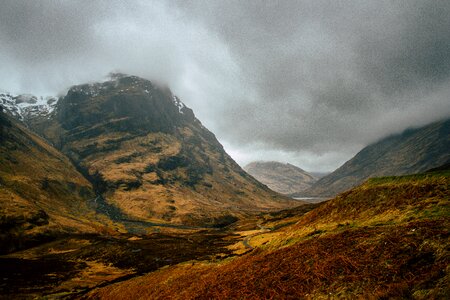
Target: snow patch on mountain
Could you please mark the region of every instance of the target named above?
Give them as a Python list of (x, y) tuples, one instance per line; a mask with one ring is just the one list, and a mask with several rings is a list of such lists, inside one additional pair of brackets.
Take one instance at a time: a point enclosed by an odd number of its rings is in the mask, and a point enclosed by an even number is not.
[(183, 110), (186, 106), (184, 104), (178, 97), (174, 96), (172, 96), (172, 99), (175, 105), (177, 106), (179, 113), (184, 114)]
[(14, 117), (22, 121), (28, 118), (38, 117), (45, 117), (49, 118), (51, 114), (54, 110), (58, 101), (57, 97), (42, 97), (44, 96), (37, 97), (33, 95), (26, 94), (18, 95), (13, 95), (9, 93), (0, 93), (0, 105), (3, 109)]

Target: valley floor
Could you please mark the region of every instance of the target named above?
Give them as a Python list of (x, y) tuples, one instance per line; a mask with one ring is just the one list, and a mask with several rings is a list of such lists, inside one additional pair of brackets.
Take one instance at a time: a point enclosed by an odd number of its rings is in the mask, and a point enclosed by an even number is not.
[(180, 230), (161, 228), (162, 232), (141, 236), (126, 235), (118, 236), (73, 236), (0, 257), (0, 299), (47, 297), (51, 298), (114, 299), (328, 299), (340, 298), (387, 299), (450, 299), (450, 172), (445, 171), (418, 175), (372, 179), (361, 186), (341, 194), (335, 198), (321, 203), (303, 205), (296, 208), (253, 216), (219, 230)]
[(0, 298), (8, 299), (15, 298), (31, 298), (48, 295), (54, 298), (77, 297), (96, 287), (127, 279), (156, 270), (164, 266), (172, 265), (191, 260), (213, 260), (229, 256), (233, 252), (225, 247), (236, 242), (238, 235), (218, 230), (201, 230), (203, 231), (159, 233), (143, 236), (124, 235), (118, 236), (78, 235), (71, 236), (22, 251), (0, 256)]

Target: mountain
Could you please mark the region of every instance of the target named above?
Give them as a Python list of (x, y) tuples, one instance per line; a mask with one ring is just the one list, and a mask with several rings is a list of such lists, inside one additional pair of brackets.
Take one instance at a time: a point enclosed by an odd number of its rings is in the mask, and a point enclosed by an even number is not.
[[(100, 232), (112, 224), (106, 218), (96, 215), (88, 205), (89, 199), (95, 198), (94, 190), (91, 184), (78, 172), (69, 159), (38, 136), (2, 112), (0, 107), (0, 233), (0, 252), (8, 252), (22, 248), (69, 233), (87, 233)], [(115, 226), (110, 226), (112, 231)]]
[(318, 179), (319, 179), (326, 176), (327, 175), (328, 175), (332, 172), (309, 172), (309, 174), (310, 174)]
[(79, 171), (92, 183), (97, 195), (110, 212), (115, 212), (116, 219), (201, 226), (222, 226), (234, 221), (239, 217), (255, 212), (285, 208), (302, 204), (284, 197), (272, 191), (242, 170), (224, 150), (213, 134), (205, 128), (195, 116), (192, 110), (185, 105), (167, 88), (158, 86), (147, 80), (134, 76), (115, 74), (105, 82), (78, 85), (69, 89), (66, 95), (58, 100), (52, 111), (23, 119), (26, 124), (48, 140), (74, 163)]
[(437, 122), (419, 128), (409, 129), (400, 134), (390, 136), (379, 141), (364, 148), (355, 156), (335, 171), (316, 182), (305, 194), (315, 196), (331, 196), (348, 189), (361, 183), (371, 177), (412, 174), (426, 171), (444, 164), (450, 162), (450, 119)]
[(244, 167), (244, 170), (257, 179), (257, 180), (266, 185), (271, 189), (279, 193), (288, 195), (291, 194), (299, 193), (311, 187), (313, 183), (317, 181), (317, 178), (311, 174), (298, 167), (288, 163), (286, 164), (273, 161), (268, 162), (262, 161), (258, 161), (250, 163)]

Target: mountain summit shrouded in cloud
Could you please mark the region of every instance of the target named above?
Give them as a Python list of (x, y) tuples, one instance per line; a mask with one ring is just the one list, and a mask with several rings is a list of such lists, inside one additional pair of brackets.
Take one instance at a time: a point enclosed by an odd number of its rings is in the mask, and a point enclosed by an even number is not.
[(180, 1), (136, 2), (132, 4), (120, 1), (96, 2), (68, 1), (3, 1), (0, 5), (0, 63), (1, 89), (15, 93), (52, 94), (64, 93), (65, 88), (79, 82), (96, 81), (112, 70), (119, 70), (165, 83), (190, 106), (241, 164), (260, 159), (288, 161), (311, 170), (323, 171), (335, 168), (366, 145), (390, 134), (397, 133), (408, 127), (415, 127), (450, 116), (450, 72), (450, 4), (446, 1), (406, 1), (296, 1), (262, 2)]

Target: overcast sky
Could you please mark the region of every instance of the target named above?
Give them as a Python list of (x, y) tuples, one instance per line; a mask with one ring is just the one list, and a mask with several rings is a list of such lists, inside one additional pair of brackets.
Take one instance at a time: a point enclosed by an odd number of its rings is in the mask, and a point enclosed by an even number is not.
[(363, 147), (387, 135), (450, 116), (450, 1), (400, 1), (318, 1), (144, 1), (39, 1), (1, 0), (0, 5), (0, 90), (43, 95), (60, 94), (72, 85), (100, 79), (113, 70), (129, 73), (167, 84), (196, 114), (203, 124), (214, 133), (237, 162), (243, 165), (253, 160), (275, 160), (292, 163), (311, 171), (331, 171), (350, 158)]

